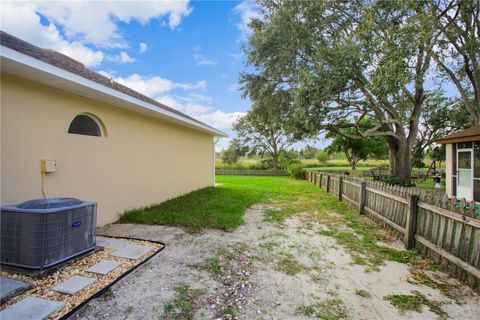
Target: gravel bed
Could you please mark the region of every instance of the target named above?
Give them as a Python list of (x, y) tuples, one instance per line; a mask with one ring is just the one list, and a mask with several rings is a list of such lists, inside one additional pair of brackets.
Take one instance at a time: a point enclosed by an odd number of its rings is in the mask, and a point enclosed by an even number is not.
[[(23, 274), (19, 274), (4, 270), (0, 270), (0, 275), (24, 281), (30, 283), (34, 287), (0, 305), (0, 311), (28, 296), (33, 296), (46, 299), (61, 301), (65, 303), (65, 307), (50, 315), (48, 319), (59, 319), (77, 306), (109, 285), (124, 274), (150, 257), (163, 248), (161, 244), (154, 242), (140, 240), (122, 239), (133, 244), (149, 246), (155, 248), (141, 257), (135, 260), (108, 255), (116, 250), (107, 248), (68, 263), (52, 274), (39, 278)], [(73, 295), (65, 294), (50, 290), (52, 287), (76, 275), (95, 278), (96, 282)], [(100, 260), (104, 259), (121, 262), (121, 265), (106, 275), (102, 275), (84, 271), (101, 261)]]

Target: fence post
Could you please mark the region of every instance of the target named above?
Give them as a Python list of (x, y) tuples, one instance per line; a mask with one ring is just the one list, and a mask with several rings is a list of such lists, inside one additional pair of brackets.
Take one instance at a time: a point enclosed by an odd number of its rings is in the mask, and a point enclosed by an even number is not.
[(366, 182), (364, 181), (362, 181), (360, 185), (360, 190), (359, 209), (359, 214), (363, 215), (365, 212), (366, 194)]
[(328, 176), (327, 174), (327, 180), (326, 187), (325, 189), (327, 193), (329, 192), (330, 178), (329, 174)]
[(418, 200), (418, 195), (409, 195), (409, 210), (407, 215), (405, 231), (404, 240), (405, 245), (406, 249), (410, 249), (414, 248), (415, 242), (415, 237), (417, 221), (417, 216), (418, 208), (417, 204)]
[(321, 188), (322, 187), (323, 173), (320, 173), (319, 188)]
[(339, 176), (338, 181), (338, 200), (342, 200), (343, 183), (343, 177), (341, 176)]

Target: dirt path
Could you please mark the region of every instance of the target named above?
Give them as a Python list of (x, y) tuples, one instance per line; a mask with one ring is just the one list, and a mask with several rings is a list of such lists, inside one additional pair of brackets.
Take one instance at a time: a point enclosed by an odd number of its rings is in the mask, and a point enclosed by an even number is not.
[[(103, 235), (128, 236), (166, 242), (167, 246), (162, 253), (115, 285), (109, 293), (91, 302), (76, 315), (80, 319), (187, 319), (193, 314), (195, 319), (406, 319), (480, 319), (480, 296), (453, 280), (449, 280), (449, 288), (455, 291), (455, 299), (447, 297), (438, 289), (412, 283), (408, 265), (389, 261), (377, 271), (365, 272), (365, 266), (353, 264), (351, 255), (332, 238), (320, 234), (326, 227), (298, 216), (286, 220), (282, 223), (264, 221), (264, 206), (255, 206), (246, 211), (245, 224), (232, 232), (209, 230), (194, 234), (187, 234), (183, 229), (174, 227), (119, 224), (105, 227), (100, 230)], [(398, 295), (391, 300), (418, 310), (401, 312), (384, 298), (390, 295)], [(429, 274), (436, 279), (447, 278), (441, 272)]]

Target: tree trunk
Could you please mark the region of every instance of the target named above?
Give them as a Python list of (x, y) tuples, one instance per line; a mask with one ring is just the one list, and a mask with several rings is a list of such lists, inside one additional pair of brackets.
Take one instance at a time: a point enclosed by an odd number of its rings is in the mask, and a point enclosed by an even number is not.
[(393, 176), (398, 177), (401, 184), (411, 184), (411, 149), (406, 142), (397, 142), (399, 140), (387, 139), (389, 150), (390, 172)]
[(278, 168), (278, 154), (274, 154), (276, 155), (272, 155), (272, 169), (277, 170)]
[(387, 139), (387, 143), (389, 148), (389, 171), (390, 175), (394, 176), (395, 174), (395, 155), (396, 145), (392, 142), (389, 141), (389, 139)]
[(394, 155), (394, 164), (395, 168), (394, 175), (399, 178), (401, 184), (411, 184), (411, 156), (409, 148), (406, 144), (401, 144), (403, 145), (399, 145)]
[(347, 157), (348, 162), (350, 163), (351, 167), (352, 170), (356, 170), (357, 163), (359, 162), (359, 159), (357, 159), (353, 157)]

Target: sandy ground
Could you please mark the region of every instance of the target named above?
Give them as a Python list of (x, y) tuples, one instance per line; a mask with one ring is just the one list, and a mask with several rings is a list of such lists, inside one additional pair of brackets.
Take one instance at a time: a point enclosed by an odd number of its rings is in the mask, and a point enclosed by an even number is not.
[[(344, 319), (438, 319), (439, 315), (432, 312), (424, 305), (421, 313), (412, 311), (402, 314), (384, 298), (388, 294), (409, 294), (417, 290), (430, 300), (438, 303), (451, 319), (480, 319), (480, 296), (454, 280), (453, 284), (462, 294), (458, 298), (460, 304), (443, 295), (439, 290), (407, 282), (410, 273), (407, 265), (388, 261), (379, 272), (365, 272), (364, 267), (353, 264), (350, 255), (332, 239), (318, 234), (318, 230), (326, 227), (313, 223), (306, 224), (299, 217), (289, 218), (283, 224), (263, 222), (263, 206), (254, 206), (246, 211), (244, 225), (231, 232), (208, 230), (192, 235), (177, 227), (115, 224), (101, 228), (99, 232), (104, 235), (133, 237), (165, 242), (167, 246), (163, 252), (113, 286), (112, 293), (92, 301), (75, 315), (79, 319), (162, 319), (171, 317), (164, 314), (164, 306), (175, 297), (175, 288), (182, 284), (206, 290), (195, 305), (195, 319), (225, 319), (230, 317), (218, 311), (226, 305), (234, 305), (237, 311), (235, 319), (309, 319), (313, 318)], [(219, 276), (201, 267), (207, 257), (220, 257), (220, 261), (228, 264), (223, 275)], [(293, 257), (300, 268), (293, 273), (284, 262), (285, 257)], [(227, 262), (219, 252), (233, 252), (239, 257)], [(362, 297), (354, 292), (359, 289), (367, 291), (371, 297)]]

